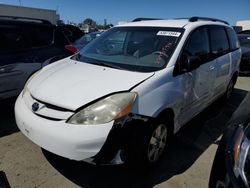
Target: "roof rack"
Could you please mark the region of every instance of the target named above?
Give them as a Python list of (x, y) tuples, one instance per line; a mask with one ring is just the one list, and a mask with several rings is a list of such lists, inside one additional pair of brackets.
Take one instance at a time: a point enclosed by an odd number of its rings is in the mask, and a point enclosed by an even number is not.
[(132, 20), (132, 22), (144, 21), (155, 20), (163, 20), (159, 18), (134, 18), (136, 19)]
[(26, 17), (12, 16), (4, 16), (0, 15), (0, 19), (12, 20), (25, 21), (30, 21), (38, 23), (47, 24), (53, 24), (49, 21), (44, 19), (30, 18)]
[(190, 23), (191, 22), (195, 22), (199, 20), (210, 21), (217, 22), (221, 22), (227, 24), (228, 25), (230, 24), (226, 21), (214, 18), (206, 17), (193, 17), (189, 18)]

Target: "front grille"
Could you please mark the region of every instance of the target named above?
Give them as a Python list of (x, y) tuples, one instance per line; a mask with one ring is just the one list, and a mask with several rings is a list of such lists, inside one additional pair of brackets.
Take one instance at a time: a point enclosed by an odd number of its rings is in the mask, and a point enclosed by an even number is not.
[[(49, 104), (33, 97), (29, 92), (26, 92), (23, 97), (26, 104), (29, 109), (36, 115), (43, 118), (50, 120), (57, 121), (66, 120), (74, 114), (74, 111), (60, 107), (59, 107), (55, 105)], [(38, 108), (34, 111), (32, 110), (32, 106), (34, 103), (38, 103)]]
[(35, 113), (36, 115), (42, 118), (53, 121), (62, 121), (64, 119), (61, 119), (53, 118), (42, 115)]
[(69, 112), (74, 112), (74, 111), (64, 108), (60, 107), (50, 104), (47, 103), (39, 100), (32, 96), (32, 98), (39, 102), (40, 103), (44, 105), (49, 109), (56, 110), (56, 111)]

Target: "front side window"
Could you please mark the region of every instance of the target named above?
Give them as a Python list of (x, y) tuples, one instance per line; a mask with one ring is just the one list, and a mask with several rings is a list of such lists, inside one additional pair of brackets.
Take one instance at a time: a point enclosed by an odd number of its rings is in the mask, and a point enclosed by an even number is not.
[(125, 70), (144, 72), (150, 72), (159, 70), (164, 68), (167, 64), (181, 36), (183, 32), (183, 29), (175, 28), (164, 28), (142, 27), (117, 27), (112, 29), (111, 29), (103, 34), (80, 51), (78, 56), (78, 60), (83, 62), (101, 65), (104, 65), (116, 68), (127, 69)]
[(209, 44), (208, 35), (206, 29), (207, 28), (200, 28), (193, 32), (186, 45), (183, 52), (184, 53), (189, 56), (196, 56), (200, 58), (201, 60), (206, 61), (206, 60), (208, 57), (210, 49), (209, 48)]

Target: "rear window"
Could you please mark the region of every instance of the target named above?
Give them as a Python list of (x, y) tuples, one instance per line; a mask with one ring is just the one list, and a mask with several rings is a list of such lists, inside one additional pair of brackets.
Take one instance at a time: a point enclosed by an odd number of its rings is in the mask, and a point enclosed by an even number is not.
[(216, 26), (214, 26), (210, 28), (210, 33), (211, 43), (212, 53), (216, 54), (221, 52), (225, 52), (225, 51), (229, 50), (229, 43), (227, 37), (226, 31), (225, 31), (224, 27)]
[(238, 39), (236, 34), (234, 30), (230, 28), (226, 28), (228, 35), (230, 43), (230, 46), (232, 50), (235, 50), (239, 48), (240, 47)]

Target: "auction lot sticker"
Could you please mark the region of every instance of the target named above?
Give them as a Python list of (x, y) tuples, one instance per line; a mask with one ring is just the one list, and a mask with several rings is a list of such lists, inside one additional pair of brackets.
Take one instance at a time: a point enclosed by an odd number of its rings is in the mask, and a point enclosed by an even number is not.
[(179, 37), (181, 34), (181, 32), (166, 31), (158, 31), (157, 35), (160, 36), (166, 36)]

